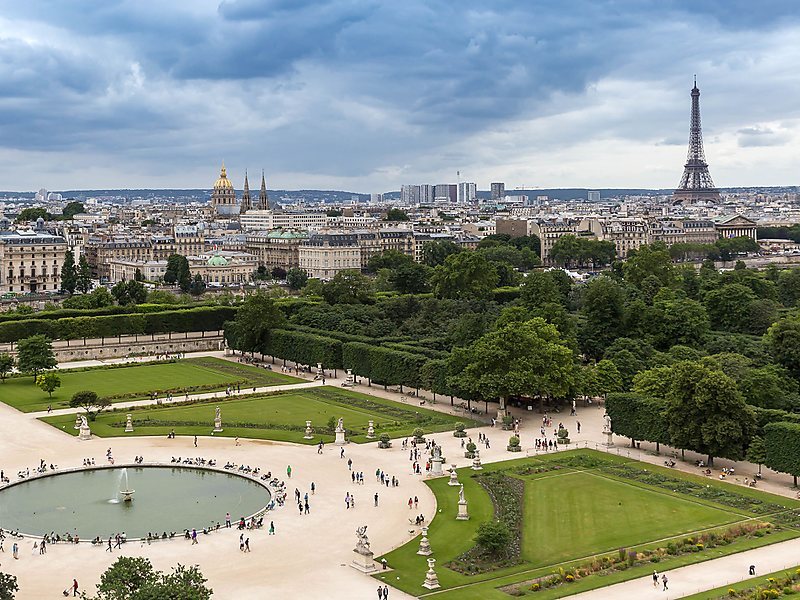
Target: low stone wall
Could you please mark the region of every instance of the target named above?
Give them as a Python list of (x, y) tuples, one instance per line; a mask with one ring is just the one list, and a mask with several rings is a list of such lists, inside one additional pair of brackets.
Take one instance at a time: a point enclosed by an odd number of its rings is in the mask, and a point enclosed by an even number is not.
[[(133, 335), (110, 338), (73, 340), (58, 340), (53, 342), (54, 355), (59, 362), (86, 360), (98, 360), (136, 356), (144, 356), (185, 352), (216, 351), (224, 349), (224, 340), (221, 330), (210, 332), (193, 332), (173, 334), (141, 335)], [(16, 349), (10, 344), (1, 344), (0, 353), (9, 352), (14, 356)]]

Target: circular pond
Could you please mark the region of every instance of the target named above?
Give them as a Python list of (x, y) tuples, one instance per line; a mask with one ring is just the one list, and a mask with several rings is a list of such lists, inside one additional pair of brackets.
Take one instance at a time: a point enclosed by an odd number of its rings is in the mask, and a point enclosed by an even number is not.
[[(135, 466), (124, 468), (103, 468), (70, 472), (32, 479), (0, 490), (0, 528), (14, 530), (33, 535), (76, 533), (84, 541), (98, 536), (105, 538), (118, 532), (125, 532), (128, 538), (146, 537), (148, 533), (182, 532), (186, 529), (201, 528), (223, 523), (227, 511), (234, 519), (251, 516), (261, 510), (270, 502), (270, 492), (258, 482), (233, 474), (200, 468)], [(126, 502), (120, 490), (133, 489), (132, 501)]]

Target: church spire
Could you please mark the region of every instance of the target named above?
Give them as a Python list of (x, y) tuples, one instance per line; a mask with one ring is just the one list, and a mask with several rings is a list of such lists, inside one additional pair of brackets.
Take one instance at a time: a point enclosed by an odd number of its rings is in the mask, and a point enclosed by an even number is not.
[(262, 169), (262, 176), (260, 193), (259, 198), (259, 204), (258, 208), (261, 210), (269, 210), (270, 208), (265, 179), (264, 171)]
[(240, 214), (246, 212), (253, 207), (252, 203), (250, 200), (250, 184), (247, 180), (247, 170), (244, 173), (244, 192), (242, 192), (242, 204), (239, 210)]

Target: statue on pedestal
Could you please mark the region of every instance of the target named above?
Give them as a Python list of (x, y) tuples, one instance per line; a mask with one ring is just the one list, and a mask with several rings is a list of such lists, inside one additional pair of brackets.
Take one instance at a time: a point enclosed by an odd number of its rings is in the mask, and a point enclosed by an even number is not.
[(458, 512), (456, 520), (469, 520), (469, 517), (467, 507), (467, 502), (464, 496), (464, 487), (462, 483), (459, 491)]
[(370, 439), (371, 439), (375, 438), (375, 434), (374, 421), (369, 419), (368, 426), (366, 437)]
[(310, 420), (306, 420), (306, 427), (305, 432), (304, 439), (312, 439), (313, 437), (313, 430), (311, 426), (311, 422)]
[(81, 423), (79, 430), (79, 438), (82, 440), (87, 440), (91, 439), (92, 434), (85, 416), (81, 415), (80, 417)]
[(222, 427), (221, 418), (221, 411), (220, 407), (216, 407), (215, 411), (214, 428), (214, 433), (223, 431)]
[(133, 432), (134, 430), (132, 422), (132, 416), (129, 412), (126, 416), (126, 421), (125, 432)]
[(612, 436), (613, 437), (611, 417), (606, 412), (603, 417), (604, 418), (603, 433), (606, 437), (605, 446), (613, 446)]
[(459, 482), (455, 464), (451, 464), (450, 479), (448, 483), (449, 486), (459, 486), (460, 484)]
[(372, 573), (378, 569), (373, 559), (374, 555), (370, 548), (370, 543), (366, 531), (368, 526), (364, 525), (356, 529), (357, 544), (353, 551), (355, 556), (351, 564), (352, 567), (357, 569), (362, 572), (367, 573)]
[(339, 418), (337, 425), (335, 429), (335, 438), (334, 445), (346, 445), (345, 430), (343, 423), (343, 418)]

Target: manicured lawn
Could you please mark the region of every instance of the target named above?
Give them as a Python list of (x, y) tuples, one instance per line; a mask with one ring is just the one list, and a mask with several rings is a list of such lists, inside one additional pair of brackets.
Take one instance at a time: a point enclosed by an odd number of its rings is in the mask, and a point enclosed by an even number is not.
[[(333, 440), (332, 431), (327, 429), (330, 419), (342, 418), (353, 442), (365, 442), (369, 419), (374, 421), (377, 436), (385, 432), (394, 437), (408, 436), (418, 425), (428, 432), (453, 430), (455, 422), (465, 419), (329, 386), (287, 392), (228, 399), (222, 397), (216, 401), (166, 407), (141, 408), (132, 411), (135, 433), (124, 434), (125, 410), (102, 413), (91, 425), (93, 433), (102, 437), (128, 435), (165, 435), (174, 429), (177, 435), (209, 435), (212, 429), (216, 405), (221, 407), (224, 432), (216, 435), (308, 443)], [(42, 418), (45, 422), (74, 434), (75, 417), (70, 415)], [(319, 430), (313, 440), (303, 440), (306, 420), (312, 420), (312, 426)]]
[(166, 391), (172, 390), (175, 395), (182, 395), (187, 391), (202, 392), (225, 389), (227, 385), (239, 383), (242, 387), (266, 386), (301, 382), (301, 380), (281, 373), (211, 357), (201, 357), (172, 362), (150, 363), (120, 367), (101, 367), (58, 371), (62, 386), (53, 393), (52, 399), (35, 385), (32, 377), (13, 377), (0, 384), (0, 400), (24, 412), (45, 411), (50, 404), (55, 409), (67, 407), (69, 400), (76, 391), (91, 390), (113, 402), (147, 399), (154, 391), (163, 396)]
[(523, 556), (534, 565), (550, 564), (639, 544), (644, 541), (660, 539), (739, 520), (740, 516), (687, 499), (678, 498), (585, 472), (574, 472), (561, 475), (554, 475), (526, 483), (523, 540)]
[[(444, 599), (507, 599), (509, 594), (497, 588), (550, 575), (560, 567), (583, 566), (594, 556), (616, 555), (618, 547), (640, 552), (664, 547), (689, 535), (711, 530), (720, 534), (733, 524), (757, 517), (770, 522), (770, 515), (800, 506), (796, 501), (744, 488), (736, 498), (715, 496), (716, 491), (739, 494), (739, 488), (592, 451), (573, 451), (548, 456), (495, 463), (484, 467), (484, 472), (501, 471), (507, 476), (524, 481), (520, 562), (514, 566), (472, 575), (457, 572), (444, 566), (473, 547), (473, 539), (480, 523), (494, 518), (494, 508), (488, 494), (468, 468), (459, 470), (459, 479), (463, 483), (471, 517), (470, 521), (456, 521), (457, 490), (447, 485), (447, 478), (426, 482), (437, 497), (438, 510), (428, 531), (441, 589), (434, 596)], [(384, 556), (394, 571), (375, 577), (416, 596), (432, 593), (421, 586), (427, 566), (425, 557), (415, 555), (419, 545), (419, 537)], [(784, 526), (763, 537), (740, 537), (729, 543), (698, 552), (664, 557), (658, 565), (659, 570), (698, 562), (799, 536), (800, 531)], [(602, 575), (588, 575), (572, 583), (530, 593), (530, 598), (553, 599), (645, 575), (653, 569), (649, 562)], [(649, 485), (646, 481), (656, 481), (663, 476), (701, 485), (705, 497), (676, 492), (677, 485)], [(520, 473), (518, 466), (545, 467), (545, 472), (530, 474)], [(623, 478), (632, 469), (641, 475), (641, 480)], [(575, 464), (574, 459), (589, 461), (585, 467)], [(758, 504), (749, 504), (749, 499), (758, 499)], [(755, 506), (751, 514), (744, 506)]]

